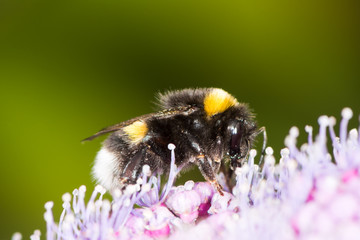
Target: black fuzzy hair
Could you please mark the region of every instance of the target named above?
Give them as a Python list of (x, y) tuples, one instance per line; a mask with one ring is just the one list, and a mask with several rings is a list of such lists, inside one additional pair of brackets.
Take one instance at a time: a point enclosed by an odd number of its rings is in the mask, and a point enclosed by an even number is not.
[(180, 107), (195, 106), (201, 108), (203, 108), (203, 101), (205, 97), (213, 88), (198, 88), (192, 89), (188, 88), (190, 89), (177, 90), (173, 91), (168, 91), (165, 93), (159, 93), (157, 97), (158, 102), (157, 103), (158, 106), (162, 109), (166, 109)]

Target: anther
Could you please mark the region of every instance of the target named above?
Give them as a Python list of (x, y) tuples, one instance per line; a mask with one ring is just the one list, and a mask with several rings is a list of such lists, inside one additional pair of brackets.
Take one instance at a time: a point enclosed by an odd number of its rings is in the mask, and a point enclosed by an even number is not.
[(323, 115), (319, 117), (318, 120), (319, 125), (323, 126), (327, 126), (329, 123), (329, 117), (325, 115)]
[(54, 204), (54, 202), (53, 201), (49, 201), (45, 203), (45, 209), (47, 210), (51, 210), (53, 208)]
[(299, 129), (296, 127), (294, 126), (290, 129), (289, 133), (292, 137), (296, 137), (295, 138), (299, 136)]
[(335, 126), (336, 124), (336, 118), (334, 116), (330, 116), (329, 119), (329, 125), (331, 126)]
[(84, 194), (86, 191), (86, 186), (85, 185), (81, 185), (79, 188), (79, 192)]
[(105, 194), (104, 189), (101, 185), (97, 185), (95, 188), (95, 192), (96, 191), (103, 194), (104, 192)]
[(348, 121), (351, 117), (352, 119), (353, 114), (352, 110), (349, 108), (347, 107), (343, 109), (341, 113), (341, 114), (344, 119), (348, 119)]
[(308, 134), (309, 133), (313, 131), (313, 127), (308, 125), (305, 126), (305, 130)]
[(144, 175), (149, 176), (151, 174), (150, 167), (149, 165), (144, 165), (142, 169), (142, 171)]
[(272, 148), (271, 147), (267, 147), (265, 150), (265, 153), (268, 155), (273, 155), (274, 152)]
[(257, 155), (257, 151), (255, 149), (251, 149), (249, 153), (249, 156), (253, 158)]
[(71, 200), (71, 194), (70, 193), (66, 193), (62, 195), (62, 198), (63, 202), (70, 202)]
[(290, 153), (290, 152), (288, 148), (285, 148), (281, 149), (280, 153), (282, 157), (288, 157)]
[(171, 143), (169, 145), (168, 143), (168, 148), (169, 150), (173, 150), (177, 147), (173, 144)]
[(194, 181), (190, 180), (188, 181), (184, 184), (185, 191), (186, 190), (192, 190), (194, 186)]

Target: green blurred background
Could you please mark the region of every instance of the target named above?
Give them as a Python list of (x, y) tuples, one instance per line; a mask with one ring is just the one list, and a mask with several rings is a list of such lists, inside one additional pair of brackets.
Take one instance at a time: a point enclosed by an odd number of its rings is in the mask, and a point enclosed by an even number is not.
[[(224, 1), (58, 1), (34, 0), (30, 1), (0, 0), (0, 156), (1, 162), (0, 239), (9, 239), (13, 232), (20, 231), (26, 240), (34, 229), (46, 229), (43, 219), (44, 203), (50, 200), (55, 201), (55, 213), (58, 220), (61, 207), (61, 195), (85, 183), (91, 191), (94, 185), (90, 175), (93, 159), (104, 137), (81, 145), (80, 140), (91, 135), (101, 128), (154, 110), (154, 94), (159, 91), (189, 87), (220, 87), (235, 95), (240, 101), (247, 102), (256, 111), (259, 124), (267, 126), (269, 145), (274, 147), (277, 157), (283, 145), (283, 140), (291, 126), (296, 125), (301, 129), (307, 124), (316, 125), (317, 117), (322, 114), (335, 115), (338, 119), (342, 108), (349, 105), (357, 116), (360, 108), (359, 31), (359, 1), (238, 1), (234, 2)], [(352, 126), (357, 126), (357, 120), (352, 120)], [(184, 177), (199, 179), (191, 176), (196, 171)]]

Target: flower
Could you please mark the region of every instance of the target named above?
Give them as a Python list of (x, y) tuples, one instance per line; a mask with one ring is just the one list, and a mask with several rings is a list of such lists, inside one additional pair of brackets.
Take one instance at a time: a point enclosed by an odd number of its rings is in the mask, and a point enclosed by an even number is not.
[[(256, 150), (251, 150), (247, 161), (242, 167), (235, 170), (236, 184), (233, 189), (220, 196), (209, 183), (188, 181), (183, 186), (172, 186), (179, 170), (175, 164), (174, 145), (170, 144), (171, 158), (171, 167), (168, 180), (161, 188), (161, 178), (150, 173), (148, 166), (144, 166), (142, 174), (135, 185), (130, 185), (123, 191), (116, 191), (112, 193), (113, 198), (112, 202), (103, 198), (105, 190), (102, 186), (96, 186), (88, 202), (84, 200), (86, 189), (83, 185), (71, 193), (63, 194), (63, 211), (58, 222), (55, 222), (52, 212), (53, 202), (45, 203), (45, 217), (47, 228), (46, 239), (184, 239), (188, 238), (205, 239), (358, 239), (360, 232), (360, 139), (358, 129), (347, 130), (348, 123), (353, 114), (349, 107), (342, 110), (342, 117), (338, 138), (335, 132), (335, 117), (321, 116), (318, 120), (319, 132), (313, 140), (313, 127), (305, 126), (309, 141), (297, 148), (298, 127), (291, 128), (285, 140), (286, 147), (280, 151), (281, 158), (277, 162), (270, 147), (266, 148), (263, 167), (255, 164)], [(327, 150), (327, 134), (329, 134), (333, 149)], [(40, 233), (37, 229), (30, 239), (40, 239)], [(21, 240), (21, 235), (17, 233), (12, 236), (14, 240)], [(223, 182), (223, 175), (219, 174), (219, 183)]]
[(200, 194), (193, 189), (194, 185), (194, 181), (187, 181), (184, 186), (180, 186), (173, 189), (170, 194), (166, 202), (166, 206), (178, 216), (179, 216), (184, 223), (190, 223), (194, 221), (198, 218), (199, 213), (198, 211), (201, 203), (201, 199)]

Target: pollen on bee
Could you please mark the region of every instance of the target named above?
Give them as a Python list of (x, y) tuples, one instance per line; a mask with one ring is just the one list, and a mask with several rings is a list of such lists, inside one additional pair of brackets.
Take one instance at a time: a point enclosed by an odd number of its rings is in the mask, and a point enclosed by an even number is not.
[(140, 142), (146, 135), (148, 131), (148, 128), (146, 123), (142, 121), (139, 120), (123, 128), (123, 131), (128, 135), (131, 142), (136, 143)]
[(237, 100), (231, 95), (225, 91), (221, 89), (212, 89), (206, 96), (204, 100), (204, 108), (206, 113), (208, 117), (210, 117), (216, 114), (221, 113), (228, 109), (229, 108), (238, 104)]

